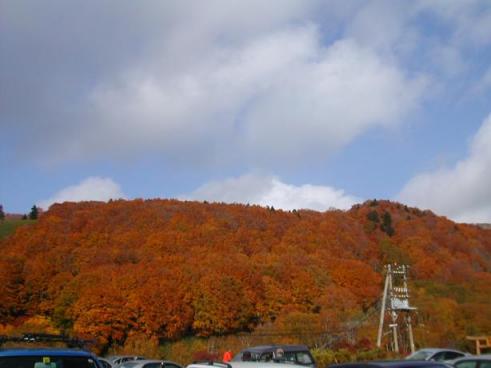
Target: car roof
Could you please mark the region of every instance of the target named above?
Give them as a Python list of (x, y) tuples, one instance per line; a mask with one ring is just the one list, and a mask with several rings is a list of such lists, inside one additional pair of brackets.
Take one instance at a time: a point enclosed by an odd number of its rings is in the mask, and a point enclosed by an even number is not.
[(299, 366), (291, 362), (266, 362), (246, 361), (232, 361), (227, 363), (233, 367), (231, 368), (249, 368), (253, 367), (262, 368), (292, 368), (292, 366), (299, 367)]
[(225, 368), (229, 367), (236, 368), (292, 368), (293, 363), (286, 363), (280, 362), (282, 363), (272, 362), (258, 362), (246, 361), (248, 362), (240, 361), (232, 361), (227, 363), (223, 362), (206, 362), (195, 362), (186, 366), (186, 368), (213, 368), (211, 367), (220, 368)]
[(139, 366), (150, 363), (157, 363), (172, 364), (180, 367), (181, 365), (173, 361), (166, 360), (150, 359), (147, 359), (143, 360), (138, 360), (130, 361), (133, 363), (134, 361), (135, 365), (135, 366)]
[(263, 345), (250, 347), (242, 350), (243, 351), (258, 352), (275, 351), (275, 350), (280, 348), (284, 350), (285, 351), (304, 351), (309, 350), (307, 346), (305, 345), (286, 345), (282, 344), (278, 345), (274, 344), (276, 345)]
[(346, 363), (330, 365), (329, 367), (336, 368), (346, 367), (344, 368), (353, 367), (357, 367), (361, 366), (368, 367), (399, 367), (403, 368), (434, 367), (448, 367), (448, 365), (439, 362), (429, 361), (421, 361), (399, 360), (390, 360), (386, 361), (380, 361), (360, 362)]
[(415, 352), (421, 352), (421, 351), (433, 353), (442, 352), (446, 351), (462, 353), (461, 351), (453, 349), (445, 348), (425, 348), (417, 351)]
[(491, 354), (483, 354), (481, 355), (471, 355), (459, 358), (455, 360), (454, 359), (454, 363), (461, 362), (459, 361), (476, 360), (491, 360)]
[(179, 365), (179, 364), (173, 361), (166, 360), (152, 359), (145, 359), (141, 360), (135, 360), (135, 362), (142, 363), (153, 363), (157, 362), (162, 363), (160, 362), (171, 364)]
[(207, 367), (208, 368), (212, 367), (229, 368), (232, 366), (230, 362), (209, 361), (196, 361), (186, 366), (186, 368), (203, 368)]
[(91, 353), (84, 350), (71, 349), (49, 348), (31, 348), (27, 349), (19, 348), (14, 348), (10, 349), (0, 350), (0, 356), (4, 357), (17, 356), (37, 356), (41, 355), (56, 356), (62, 356), (85, 357), (96, 357)]
[[(150, 363), (159, 363), (163, 362), (161, 360), (151, 359), (146, 359), (142, 360), (139, 360), (129, 361), (136, 364), (134, 365), (138, 365)], [(129, 363), (128, 361), (127, 363)]]

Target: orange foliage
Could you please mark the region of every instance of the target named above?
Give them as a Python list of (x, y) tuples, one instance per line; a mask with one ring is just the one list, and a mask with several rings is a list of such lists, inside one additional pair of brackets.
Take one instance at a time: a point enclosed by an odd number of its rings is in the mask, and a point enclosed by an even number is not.
[[(97, 339), (101, 346), (135, 346), (145, 339), (152, 341), (172, 340), (191, 335), (208, 336), (255, 330), (258, 326), (270, 324), (278, 330), (295, 329), (302, 325), (314, 330), (340, 329), (344, 323), (366, 312), (381, 295), (383, 263), (391, 261), (404, 261), (410, 263), (416, 304), (420, 306), (422, 320), (428, 325), (434, 324), (437, 336), (430, 336), (418, 328), (415, 333), (430, 342), (438, 342), (442, 335), (461, 336), (490, 325), (488, 317), (477, 317), (464, 311), (491, 308), (491, 300), (479, 296), (483, 289), (488, 295), (491, 291), (491, 231), (452, 222), (428, 212), (385, 201), (368, 202), (345, 212), (284, 211), (267, 209), (256, 206), (212, 204), (171, 200), (120, 200), (107, 203), (89, 202), (54, 205), (33, 226), (21, 228), (12, 236), (0, 242), (0, 316), (3, 323), (12, 323), (30, 316), (41, 316), (61, 330)], [(436, 320), (424, 320), (436, 310), (438, 304), (442, 310)], [(390, 228), (381, 222), (390, 220)]]

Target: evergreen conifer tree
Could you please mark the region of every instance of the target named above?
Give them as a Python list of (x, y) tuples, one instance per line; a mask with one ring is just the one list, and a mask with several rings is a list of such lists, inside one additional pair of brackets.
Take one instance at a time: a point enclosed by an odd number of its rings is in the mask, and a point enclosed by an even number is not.
[(31, 212), (29, 214), (29, 219), (34, 220), (38, 218), (38, 215), (39, 211), (36, 205), (33, 205), (32, 209), (31, 207)]

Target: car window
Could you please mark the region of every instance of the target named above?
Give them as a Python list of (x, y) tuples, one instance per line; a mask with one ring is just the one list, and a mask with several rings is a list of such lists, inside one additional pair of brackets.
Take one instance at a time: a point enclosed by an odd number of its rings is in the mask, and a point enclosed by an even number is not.
[(296, 355), (296, 361), (301, 364), (313, 364), (313, 361), (311, 355), (307, 352), (297, 352)]
[(148, 363), (143, 366), (143, 368), (159, 368), (161, 367), (161, 363), (157, 362), (153, 362), (155, 363)]
[(100, 359), (99, 360), (100, 365), (104, 368), (111, 368), (112, 366), (107, 361)]
[(174, 364), (166, 363), (165, 362), (165, 367), (168, 368), (182, 368), (179, 366)]
[(456, 368), (476, 368), (477, 364), (477, 361), (473, 360), (464, 360), (466, 361), (458, 362), (455, 365)]
[(271, 352), (267, 352), (262, 354), (261, 353), (260, 360), (260, 361), (267, 362), (272, 360), (273, 358), (273, 353)]
[(445, 360), (445, 352), (440, 352), (436, 354), (430, 359), (436, 361), (441, 361)]
[(444, 357), (445, 355), (444, 360), (451, 360), (459, 358), (464, 356), (464, 354), (456, 352), (445, 352)]
[(479, 364), (479, 368), (491, 368), (491, 361), (480, 361)]
[(311, 357), (309, 353), (304, 351), (300, 351), (296, 352), (285, 352), (284, 355), (284, 360), (301, 364), (313, 364), (312, 358)]
[(425, 351), (417, 351), (406, 358), (406, 359), (413, 360), (426, 360), (429, 355), (430, 355), (429, 352)]
[(127, 361), (120, 365), (120, 368), (130, 368), (135, 366), (139, 364), (137, 361), (131, 360), (132, 361)]

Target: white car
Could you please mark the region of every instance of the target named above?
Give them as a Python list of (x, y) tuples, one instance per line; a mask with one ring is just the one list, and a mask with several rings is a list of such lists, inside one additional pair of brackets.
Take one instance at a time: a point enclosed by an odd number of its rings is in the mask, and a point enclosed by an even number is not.
[(144, 359), (146, 360), (139, 360), (129, 361), (124, 363), (119, 367), (122, 368), (182, 368), (181, 366), (176, 363), (170, 361), (156, 360)]
[(200, 362), (195, 362), (189, 365), (185, 368), (286, 368), (299, 367), (298, 365), (292, 362), (284, 362), (280, 363), (272, 362), (262, 362), (250, 361), (246, 362), (242, 361), (232, 361), (227, 363), (223, 362), (204, 361)]

